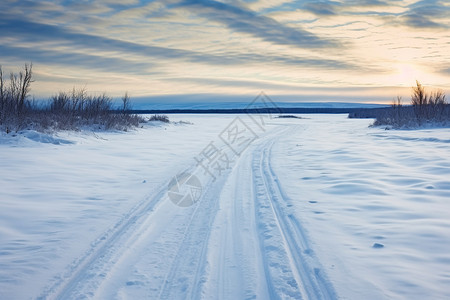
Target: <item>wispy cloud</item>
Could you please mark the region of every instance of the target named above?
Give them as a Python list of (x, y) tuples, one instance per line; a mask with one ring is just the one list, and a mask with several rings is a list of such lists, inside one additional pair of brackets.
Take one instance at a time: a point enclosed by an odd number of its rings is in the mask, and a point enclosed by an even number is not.
[[(3, 16), (0, 20), (0, 25), (4, 30), (0, 31), (0, 38), (14, 38), (23, 41), (37, 43), (41, 43), (47, 41), (58, 42), (59, 45), (72, 46), (72, 49), (79, 49), (104, 52), (111, 51), (116, 51), (125, 54), (131, 54), (138, 55), (141, 60), (146, 58), (167, 59), (197, 63), (217, 65), (223, 65), (253, 63), (286, 64), (307, 67), (341, 69), (352, 68), (357, 68), (353, 64), (330, 59), (324, 59), (311, 57), (305, 58), (295, 56), (281, 55), (263, 55), (255, 53), (223, 53), (213, 54), (181, 49), (173, 49), (165, 47), (151, 46), (115, 39), (83, 33), (80, 33), (57, 26), (21, 20), (13, 20)], [(54, 55), (57, 57), (69, 56), (70, 48), (65, 48), (65, 54), (55, 55), (57, 50), (48, 49), (41, 51), (34, 47), (27, 48), (22, 46), (19, 52), (21, 55), (33, 57), (50, 57)], [(82, 60), (83, 56), (89, 58), (91, 55), (81, 55), (77, 54), (72, 56), (80, 59), (79, 64), (86, 60), (86, 65), (91, 66), (91, 59)], [(116, 58), (111, 58), (110, 64), (115, 60), (121, 65), (124, 60)], [(59, 63), (64, 60), (54, 60)], [(6, 53), (14, 53), (14, 51), (4, 52)], [(69, 60), (68, 63), (74, 63)], [(145, 63), (145, 60), (140, 62)]]
[(302, 7), (302, 9), (306, 10), (320, 16), (334, 15), (338, 14), (338, 8), (342, 5), (338, 2), (331, 1), (325, 2), (320, 1), (318, 2), (309, 2), (305, 3)]
[[(450, 5), (445, 5), (444, 1), (434, 0), (429, 0), (415, 1), (408, 3), (400, 1), (363, 0), (365, 1), (347, 1), (343, 2), (333, 1), (312, 1), (302, 4), (301, 8), (318, 16), (326, 17), (327, 16), (358, 15), (368, 15), (377, 16), (384, 19), (386, 16), (390, 16), (400, 21), (401, 24), (411, 27), (428, 29), (433, 28), (449, 28), (448, 17), (450, 14)], [(387, 13), (386, 9), (390, 10)]]
[[(411, 86), (415, 76), (449, 89), (447, 64), (450, 42), (448, 31), (450, 24), (450, 6), (446, 1), (430, 0), (426, 1), (364, 0), (341, 1), (249, 0), (163, 0), (144, 1), (134, 0), (79, 1), (49, 0), (36, 1), (28, 0), (14, 1), (0, 1), (0, 63), (17, 66), (30, 61), (46, 71), (35, 70), (43, 81), (67, 85), (68, 78), (75, 78), (77, 82), (95, 81), (96, 88), (113, 91), (126, 89), (139, 95), (156, 94), (246, 93), (258, 89), (277, 94), (302, 93), (332, 96), (332, 92), (353, 97), (363, 91), (381, 93), (374, 86)], [(64, 77), (61, 73), (70, 73), (70, 77)]]
[(10, 46), (4, 45), (0, 45), (0, 50), (3, 58), (8, 58), (8, 60), (22, 60), (26, 58), (25, 62), (37, 62), (40, 64), (57, 65), (64, 66), (64, 68), (74, 67), (100, 71), (105, 72), (114, 72), (138, 74), (149, 74), (154, 66), (154, 64), (147, 62), (140, 62), (127, 60), (119, 57), (111, 57), (66, 51), (61, 51), (49, 49), (43, 49), (35, 48)]
[(345, 14), (363, 13), (376, 13), (376, 10), (372, 10), (373, 8), (386, 7), (390, 6), (389, 2), (377, 0), (370, 0), (348, 1), (343, 2), (333, 1), (326, 1), (312, 1), (306, 2), (300, 7), (303, 9), (319, 16), (332, 16), (336, 15)]
[(214, 22), (219, 22), (232, 30), (249, 34), (272, 43), (296, 46), (302, 48), (308, 48), (339, 47), (339, 42), (322, 38), (306, 30), (299, 28), (293, 28), (285, 25), (269, 17), (257, 14), (253, 11), (249, 10), (242, 6), (232, 5), (225, 3), (212, 0), (183, 0), (178, 5), (193, 9), (195, 13)]
[(415, 3), (410, 5), (407, 12), (401, 16), (401, 20), (402, 20), (404, 24), (415, 28), (437, 28), (446, 29), (450, 28), (450, 24), (448, 18), (450, 14), (450, 5), (444, 5), (444, 1), (439, 1), (427, 0), (425, 1), (419, 1)]

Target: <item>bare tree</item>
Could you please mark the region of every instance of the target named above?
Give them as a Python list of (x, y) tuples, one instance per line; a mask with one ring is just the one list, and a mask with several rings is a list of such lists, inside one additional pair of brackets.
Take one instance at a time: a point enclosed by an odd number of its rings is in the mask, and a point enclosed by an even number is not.
[(122, 112), (125, 113), (131, 109), (130, 100), (130, 98), (127, 91), (124, 96), (122, 98)]
[(2, 67), (0, 64), (0, 111), (4, 110), (3, 109), (4, 103), (5, 92), (4, 91), (4, 87), (3, 74)]
[(5, 100), (6, 102), (5, 93), (5, 88), (3, 78), (3, 74), (2, 67), (0, 64), (0, 126), (1, 124), (2, 126), (5, 113)]
[(32, 81), (32, 63), (28, 64), (25, 64), (24, 69), (17, 74), (14, 74), (12, 71), (10, 74), (10, 78), (9, 95), (13, 103), (15, 112), (19, 115), (22, 113), (25, 106), (25, 102), (28, 95), (30, 91)]
[(403, 106), (403, 101), (401, 96), (397, 96), (392, 102), (391, 105), (392, 108), (398, 108)]
[(428, 100), (428, 98), (425, 91), (425, 89), (416, 79), (416, 86), (414, 87), (412, 87), (411, 104), (415, 106), (422, 106), (427, 104)]
[(33, 82), (32, 77), (32, 63), (30, 63), (30, 65), (25, 64), (24, 71), (19, 73), (20, 75), (21, 80), (19, 100), (19, 112), (22, 112), (25, 105), (25, 101), (28, 96), (29, 93), (31, 88), (31, 83)]
[(446, 102), (445, 95), (443, 91), (444, 90), (437, 90), (429, 95), (429, 102), (428, 107), (430, 111), (431, 109), (431, 114), (435, 120), (435, 121), (442, 122), (444, 118), (444, 115), (446, 111)]
[(434, 92), (429, 96), (429, 104), (437, 106), (442, 105), (446, 103), (445, 96), (443, 90), (438, 90)]
[(416, 86), (412, 87), (411, 104), (413, 105), (417, 120), (419, 124), (423, 121), (429, 118), (429, 110), (427, 106), (429, 102), (429, 98), (427, 94), (426, 93), (425, 89), (416, 79)]

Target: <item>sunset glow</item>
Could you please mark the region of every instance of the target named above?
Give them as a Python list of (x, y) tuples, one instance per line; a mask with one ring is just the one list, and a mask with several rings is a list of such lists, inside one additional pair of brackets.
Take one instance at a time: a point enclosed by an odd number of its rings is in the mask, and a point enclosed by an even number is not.
[(0, 63), (5, 71), (15, 71), (26, 62), (33, 62), (35, 78), (32, 93), (37, 97), (46, 97), (60, 90), (82, 87), (94, 92), (105, 92), (116, 97), (127, 91), (133, 97), (154, 98), (163, 95), (171, 95), (175, 99), (182, 99), (184, 95), (211, 95), (251, 97), (262, 91), (281, 101), (354, 101), (387, 103), (398, 94), (407, 95), (416, 79), (434, 88), (450, 91), (450, 6), (444, 1), (268, 1), (264, 0), (242, 1), (201, 1), (173, 0), (167, 1), (1, 1), (0, 6)]
[(425, 72), (420, 72), (414, 65), (410, 64), (398, 64), (397, 66), (396, 64), (397, 72), (396, 71), (391, 78), (392, 82), (392, 84), (400, 86), (410, 86), (415, 80), (419, 80), (423, 73)]

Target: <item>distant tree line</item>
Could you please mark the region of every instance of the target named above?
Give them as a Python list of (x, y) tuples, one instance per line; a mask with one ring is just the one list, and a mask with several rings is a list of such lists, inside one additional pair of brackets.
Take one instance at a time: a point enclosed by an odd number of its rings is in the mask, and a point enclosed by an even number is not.
[(95, 129), (107, 129), (126, 130), (133, 127), (137, 127), (144, 119), (136, 114), (129, 113), (131, 109), (130, 98), (126, 93), (122, 99), (122, 105), (118, 108), (114, 107), (112, 98), (104, 94), (98, 96), (88, 95), (85, 89), (74, 89), (70, 92), (59, 92), (46, 101), (40, 102), (30, 99), (29, 94), (33, 80), (32, 73), (32, 64), (25, 64), (24, 68), (16, 74), (11, 71), (8, 82), (4, 77), (2, 68), (0, 65), (0, 130), (8, 132), (26, 129), (33, 129), (41, 131), (48, 130), (76, 130), (88, 127)]
[(349, 114), (349, 118), (375, 118), (374, 126), (385, 125), (395, 128), (414, 128), (428, 126), (450, 126), (450, 107), (442, 90), (438, 90), (427, 92), (422, 84), (416, 81), (416, 86), (412, 87), (411, 101), (410, 105), (403, 105), (401, 97), (397, 97), (392, 103), (390, 107), (374, 109), (365, 109), (356, 111)]
[(335, 108), (319, 107), (315, 108), (305, 107), (306, 108), (298, 107), (282, 107), (278, 108), (249, 108), (226, 109), (222, 108), (214, 109), (160, 109), (132, 110), (133, 113), (144, 114), (187, 114), (191, 113), (196, 114), (264, 114), (277, 115), (286, 113), (293, 114), (347, 114), (362, 110), (359, 108)]

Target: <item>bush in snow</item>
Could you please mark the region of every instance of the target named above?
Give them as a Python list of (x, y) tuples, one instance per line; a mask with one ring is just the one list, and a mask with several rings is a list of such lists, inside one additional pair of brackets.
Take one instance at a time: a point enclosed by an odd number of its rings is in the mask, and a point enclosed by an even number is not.
[(152, 116), (149, 119), (149, 121), (160, 121), (165, 123), (169, 123), (170, 122), (168, 116), (166, 115), (158, 115), (156, 114)]
[(116, 129), (125, 130), (130, 127), (137, 127), (144, 119), (134, 114), (129, 114), (129, 98), (127, 94), (123, 97), (123, 106), (118, 110), (114, 110), (112, 99), (104, 94), (97, 96), (88, 95), (85, 89), (76, 90), (74, 88), (71, 93), (61, 92), (51, 98), (47, 110), (49, 114), (54, 120), (54, 127), (57, 129), (69, 129), (78, 128), (86, 126), (97, 127), (100, 129)]
[(41, 131), (48, 130), (76, 130), (85, 127), (89, 127), (92, 129), (110, 129), (127, 130), (128, 128), (137, 127), (144, 119), (137, 115), (129, 113), (130, 109), (130, 99), (127, 93), (122, 99), (122, 107), (117, 111), (113, 106), (112, 98), (104, 94), (98, 96), (88, 95), (85, 89), (76, 90), (74, 89), (70, 92), (60, 92), (52, 97), (46, 102), (39, 103), (29, 99), (29, 93), (32, 81), (32, 64), (25, 64), (24, 69), (17, 74), (11, 73), (8, 85), (4, 79), (2, 69), (0, 65), (0, 130), (8, 132), (24, 129), (33, 129)]
[(389, 109), (374, 111), (376, 119), (374, 123), (375, 126), (382, 125), (392, 126), (394, 128), (412, 128), (426, 126), (450, 126), (450, 106), (446, 101), (444, 91), (439, 90), (428, 93), (426, 92), (424, 87), (416, 80), (416, 86), (412, 88), (411, 105), (403, 105), (400, 96), (395, 100)]

